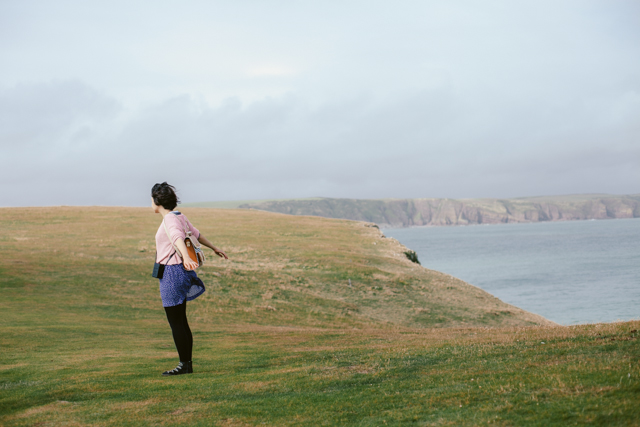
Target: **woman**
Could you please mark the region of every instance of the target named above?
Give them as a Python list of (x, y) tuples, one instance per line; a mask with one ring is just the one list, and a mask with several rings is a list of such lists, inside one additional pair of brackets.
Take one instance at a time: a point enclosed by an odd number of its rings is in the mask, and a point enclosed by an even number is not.
[(163, 304), (172, 332), (175, 344), (181, 361), (175, 369), (163, 372), (163, 376), (169, 376), (193, 373), (192, 362), (192, 353), (193, 341), (192, 334), (187, 321), (186, 310), (186, 303), (196, 298), (205, 292), (204, 284), (197, 276), (194, 270), (198, 267), (198, 261), (190, 259), (184, 240), (186, 236), (185, 230), (190, 230), (192, 235), (198, 239), (201, 244), (210, 248), (220, 257), (228, 259), (227, 255), (217, 248), (196, 229), (183, 214), (174, 210), (179, 202), (174, 187), (164, 182), (153, 186), (151, 193), (153, 211), (162, 215), (163, 221), (155, 236), (157, 249), (156, 262), (165, 265), (164, 273), (160, 281), (160, 292)]

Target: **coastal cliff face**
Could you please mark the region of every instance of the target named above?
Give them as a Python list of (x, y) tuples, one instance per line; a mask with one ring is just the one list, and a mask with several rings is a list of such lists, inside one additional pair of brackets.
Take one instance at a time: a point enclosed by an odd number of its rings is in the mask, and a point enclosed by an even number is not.
[(306, 215), (366, 221), (389, 227), (435, 226), (509, 223), (574, 220), (629, 218), (640, 218), (640, 195), (615, 196), (611, 195), (578, 195), (576, 196), (565, 196), (501, 199), (392, 199), (372, 200), (324, 198), (320, 199), (270, 201), (241, 204), (239, 208), (262, 210), (294, 215)]

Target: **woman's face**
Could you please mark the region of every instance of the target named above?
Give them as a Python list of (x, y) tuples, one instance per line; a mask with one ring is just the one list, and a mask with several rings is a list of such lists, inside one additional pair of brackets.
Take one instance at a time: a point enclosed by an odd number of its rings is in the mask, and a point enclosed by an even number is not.
[(159, 206), (155, 204), (153, 197), (151, 197), (151, 206), (154, 212), (155, 213), (159, 213)]

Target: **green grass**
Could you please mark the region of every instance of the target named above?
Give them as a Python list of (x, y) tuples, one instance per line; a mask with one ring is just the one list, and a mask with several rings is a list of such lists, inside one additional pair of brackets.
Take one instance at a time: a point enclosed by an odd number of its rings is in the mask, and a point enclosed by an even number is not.
[[(376, 230), (353, 222), (239, 211), (189, 210), (189, 217), (231, 256), (231, 262), (210, 259), (201, 272), (209, 291), (187, 308), (195, 339), (193, 375), (165, 379), (159, 373), (176, 365), (177, 357), (158, 294), (157, 282), (149, 276), (158, 217), (139, 209), (82, 208), (0, 209), (0, 328), (0, 426), (115, 425), (373, 425), (639, 425), (640, 371), (639, 321), (566, 327), (550, 325), (532, 326), (538, 318), (507, 305), (462, 282), (422, 268), (406, 259), (398, 242), (381, 238)], [(410, 297), (423, 303), (418, 307), (409, 306)], [(341, 282), (351, 277), (352, 289)]]

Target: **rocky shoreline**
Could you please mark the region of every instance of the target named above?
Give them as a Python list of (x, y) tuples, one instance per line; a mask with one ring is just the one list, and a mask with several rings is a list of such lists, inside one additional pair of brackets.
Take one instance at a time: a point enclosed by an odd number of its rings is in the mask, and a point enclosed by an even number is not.
[(518, 223), (553, 221), (628, 218), (640, 218), (640, 195), (604, 195), (600, 194), (502, 199), (382, 199), (378, 200), (326, 198), (299, 200), (283, 200), (240, 204), (238, 208), (262, 210), (294, 215), (306, 215), (347, 219), (372, 222), (385, 227), (444, 226), (483, 224)]

